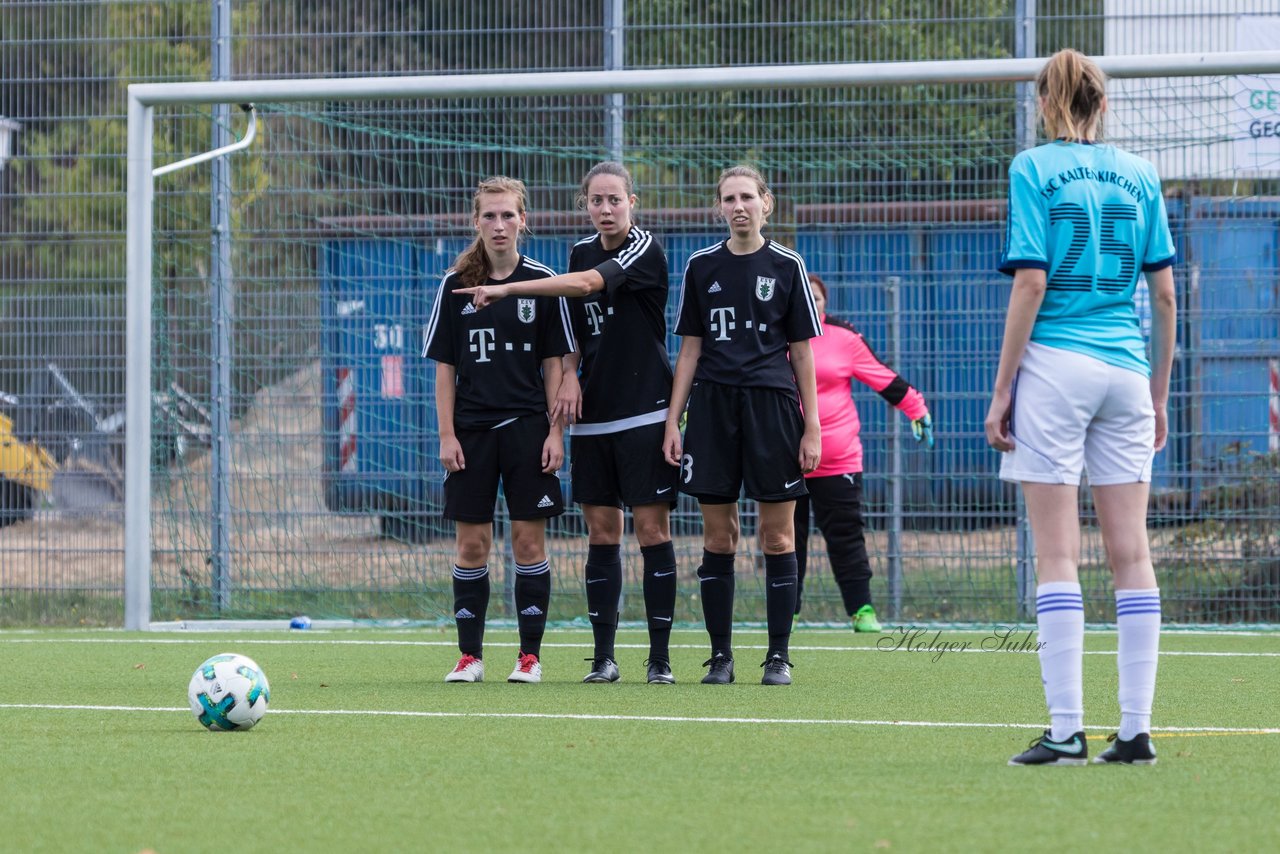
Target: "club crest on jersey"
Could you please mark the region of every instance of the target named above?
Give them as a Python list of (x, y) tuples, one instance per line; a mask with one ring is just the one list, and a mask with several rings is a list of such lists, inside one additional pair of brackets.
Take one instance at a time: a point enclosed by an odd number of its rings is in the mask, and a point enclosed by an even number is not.
[(776, 290), (776, 279), (762, 276), (758, 276), (756, 286), (756, 295), (760, 301), (765, 302), (769, 301), (773, 296)]
[(535, 319), (535, 313), (536, 299), (531, 299), (521, 298), (517, 300), (517, 315), (520, 321), (524, 323), (533, 323)]

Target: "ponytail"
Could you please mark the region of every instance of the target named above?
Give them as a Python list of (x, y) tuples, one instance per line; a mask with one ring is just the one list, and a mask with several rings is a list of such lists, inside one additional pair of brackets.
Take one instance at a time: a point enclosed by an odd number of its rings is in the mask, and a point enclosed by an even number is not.
[(1036, 90), (1040, 99), (1042, 118), (1047, 136), (1051, 139), (1089, 140), (1091, 135), (1101, 138), (1100, 118), (1105, 97), (1106, 78), (1100, 68), (1085, 55), (1074, 49), (1063, 49), (1054, 54), (1036, 76)]
[(476, 238), (456, 259), (453, 268), (463, 287), (475, 287), (483, 285), (487, 282), (492, 271), (492, 267), (487, 254), (480, 239)]

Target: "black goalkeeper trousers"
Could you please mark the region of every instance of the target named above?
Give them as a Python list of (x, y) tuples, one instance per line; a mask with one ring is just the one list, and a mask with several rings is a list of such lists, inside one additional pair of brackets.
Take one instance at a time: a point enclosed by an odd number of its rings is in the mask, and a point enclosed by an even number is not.
[(851, 616), (858, 608), (870, 603), (869, 584), (872, 572), (865, 544), (862, 508), (862, 473), (806, 478), (809, 495), (797, 499), (795, 507), (795, 541), (799, 580), (797, 602), (798, 613), (806, 570), (810, 512), (825, 540), (834, 576), (841, 592), (846, 612)]

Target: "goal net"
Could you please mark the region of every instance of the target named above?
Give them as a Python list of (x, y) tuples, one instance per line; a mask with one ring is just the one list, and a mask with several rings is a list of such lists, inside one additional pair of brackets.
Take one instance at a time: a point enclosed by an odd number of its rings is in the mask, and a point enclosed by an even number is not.
[[(148, 505), (129, 495), (133, 533), (128, 561), (134, 621), (279, 617), (435, 621), (451, 615), (452, 525), (443, 519), (433, 365), (420, 355), (423, 323), (444, 272), (472, 238), (471, 198), (478, 181), (494, 174), (520, 178), (531, 191), (526, 254), (561, 272), (574, 242), (593, 231), (573, 201), (580, 177), (597, 161), (620, 157), (636, 179), (638, 223), (663, 241), (672, 273), (668, 315), (671, 326), (685, 258), (726, 234), (711, 212), (715, 177), (728, 164), (756, 164), (779, 201), (765, 234), (797, 249), (830, 289), (828, 313), (854, 323), (883, 359), (926, 396), (938, 430), (934, 451), (914, 446), (906, 419), (856, 381), (851, 389), (863, 422), (865, 505), (874, 600), (898, 620), (1013, 621), (1025, 614), (1029, 562), (1013, 489), (999, 482), (982, 424), (997, 360), (1009, 282), (995, 270), (1002, 249), (1007, 170), (1027, 114), (1026, 62), (1010, 61), (1001, 82), (975, 81), (971, 63), (929, 63), (919, 79), (879, 83), (871, 71), (819, 86), (791, 68), (741, 84), (742, 70), (700, 88), (678, 87), (676, 72), (649, 85), (629, 84), (621, 106), (604, 94), (539, 93), (537, 75), (473, 84), (468, 95), (403, 84), (395, 93), (281, 97), (283, 84), (243, 83), (221, 100), (256, 104), (257, 140), (230, 160), (227, 252), (210, 235), (210, 167), (206, 164), (154, 178), (147, 327)], [(1195, 66), (1173, 64), (1146, 77), (1113, 79), (1105, 137), (1159, 165), (1178, 247), (1179, 351), (1174, 371), (1170, 447), (1156, 459), (1151, 534), (1169, 622), (1279, 622), (1280, 492), (1276, 391), (1280, 335), (1274, 250), (1280, 206), (1280, 92), (1268, 76), (1186, 77)], [(585, 617), (582, 571), (587, 546), (581, 514), (572, 506), (549, 526), (553, 621)], [(206, 149), (210, 99), (193, 87), (186, 103), (154, 101), (154, 165)], [(683, 499), (672, 518), (680, 581), (678, 621), (701, 621), (695, 573), (703, 549), (697, 506)], [(812, 532), (801, 618), (820, 622), (846, 619), (821, 535)], [(762, 575), (751, 504), (744, 501), (736, 618), (763, 621)], [(1096, 527), (1086, 526), (1082, 570), (1089, 620), (1110, 619), (1110, 583)], [(624, 542), (626, 620), (642, 617), (639, 548), (629, 534)], [(491, 568), (497, 589), (513, 577), (500, 505)]]

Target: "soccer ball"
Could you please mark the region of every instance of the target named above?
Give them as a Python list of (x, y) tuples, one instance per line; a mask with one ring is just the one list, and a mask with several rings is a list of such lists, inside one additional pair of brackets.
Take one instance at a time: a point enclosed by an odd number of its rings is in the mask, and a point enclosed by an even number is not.
[(260, 720), (267, 710), (269, 699), (269, 687), (267, 678), (257, 664), (249, 658), (238, 654), (224, 653), (209, 658), (196, 669), (189, 684), (188, 695), (192, 712), (203, 726), (212, 731), (233, 731), (250, 729)]

